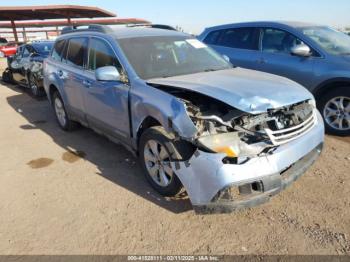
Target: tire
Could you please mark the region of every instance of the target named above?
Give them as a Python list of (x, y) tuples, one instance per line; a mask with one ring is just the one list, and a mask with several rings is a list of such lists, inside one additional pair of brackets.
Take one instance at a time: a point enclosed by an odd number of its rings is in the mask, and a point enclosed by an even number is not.
[(2, 77), (2, 81), (6, 82), (4, 83), (10, 83), (11, 85), (14, 81), (13, 82), (12, 72), (11, 74), (10, 70), (7, 69), (3, 72)]
[(64, 105), (64, 103), (59, 93), (56, 91), (52, 96), (52, 105), (55, 113), (56, 119), (60, 127), (65, 131), (71, 131), (77, 128), (77, 122), (70, 120)]
[(318, 108), (322, 115), (325, 123), (325, 128), (327, 133), (333, 135), (342, 136), (346, 136), (350, 135), (350, 87), (339, 87), (324, 94), (318, 100)]
[(45, 89), (44, 91), (43, 87), (39, 86), (36, 79), (34, 74), (30, 72), (28, 75), (28, 86), (30, 89), (33, 96), (38, 97), (43, 97), (45, 94)]
[[(170, 166), (170, 162), (176, 160), (182, 161), (187, 160), (194, 154), (194, 148), (189, 142), (175, 140), (174, 136), (167, 133), (163, 127), (158, 126), (156, 127), (152, 127), (144, 131), (140, 138), (139, 149), (139, 159), (145, 174), (146, 179), (155, 190), (164, 196), (172, 197), (177, 195), (181, 192), (183, 187), (180, 181)], [(162, 174), (168, 179), (167, 183), (162, 183), (166, 180)], [(154, 143), (158, 143), (155, 148)], [(157, 151), (159, 152), (152, 152)]]

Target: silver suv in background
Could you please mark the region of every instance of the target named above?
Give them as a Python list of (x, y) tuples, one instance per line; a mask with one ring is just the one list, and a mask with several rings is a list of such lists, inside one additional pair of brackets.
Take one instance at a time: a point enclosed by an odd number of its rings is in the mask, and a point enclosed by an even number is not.
[[(107, 27), (91, 26), (87, 29), (66, 28), (57, 40), (49, 58), (44, 61), (44, 84), (46, 92), (55, 112), (58, 124), (65, 130), (72, 130), (77, 122), (91, 128), (115, 142), (122, 144), (138, 156), (146, 177), (155, 190), (166, 196), (175, 196), (185, 188), (195, 209), (202, 212), (230, 211), (263, 203), (289, 185), (304, 173), (320, 154), (324, 139), (324, 127), (322, 119), (316, 108), (312, 94), (295, 82), (278, 76), (245, 69), (235, 68), (212, 49), (191, 36), (175, 31), (146, 28), (127, 28), (113, 30)], [(284, 95), (287, 89), (289, 96)]]
[[(249, 23), (231, 24), (207, 28), (198, 38), (223, 55), (228, 56), (234, 65), (242, 67), (275, 74), (289, 78), (301, 84), (313, 93), (316, 98), (318, 108), (322, 114), (326, 124), (326, 128), (329, 133), (337, 135), (350, 135), (350, 36), (325, 26), (293, 22), (251, 22)], [(288, 96), (288, 88), (284, 92)]]

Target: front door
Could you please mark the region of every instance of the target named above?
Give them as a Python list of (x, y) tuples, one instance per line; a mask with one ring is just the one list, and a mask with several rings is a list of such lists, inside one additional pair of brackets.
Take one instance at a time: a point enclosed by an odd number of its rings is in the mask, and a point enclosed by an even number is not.
[(127, 141), (130, 136), (130, 130), (128, 108), (128, 98), (130, 86), (127, 84), (120, 81), (98, 81), (95, 77), (95, 70), (102, 67), (109, 66), (115, 66), (122, 75), (123, 73), (123, 69), (111, 45), (105, 40), (98, 38), (91, 38), (89, 45), (89, 52), (87, 70), (85, 75), (84, 88), (84, 92), (85, 108), (87, 119), (90, 125), (116, 138)]
[(296, 45), (302, 44), (303, 42), (293, 35), (288, 32), (279, 29), (267, 28), (262, 29), (261, 50), (262, 50), (261, 57), (257, 65), (257, 70), (266, 72), (286, 77), (306, 87), (311, 86), (314, 80), (314, 65), (316, 57), (315, 56), (303, 57), (296, 56), (291, 54), (291, 49)]

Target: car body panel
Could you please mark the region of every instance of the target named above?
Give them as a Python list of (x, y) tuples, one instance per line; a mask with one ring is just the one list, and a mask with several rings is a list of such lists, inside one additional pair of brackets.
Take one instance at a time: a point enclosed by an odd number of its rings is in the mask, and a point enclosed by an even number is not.
[[(43, 71), (42, 67), (44, 58), (47, 56), (43, 54), (33, 53), (34, 51), (35, 43), (32, 44), (25, 44), (18, 47), (16, 53), (12, 58), (8, 58), (9, 62), (9, 69), (12, 75), (13, 80), (17, 83), (24, 86), (28, 87), (29, 81), (29, 74), (34, 74), (38, 86), (41, 87), (43, 86)], [(49, 41), (44, 43), (51, 43)], [(40, 42), (36, 43), (40, 45)]]
[(301, 32), (298, 28), (312, 26), (318, 26), (313, 24), (296, 22), (266, 22), (254, 22), (231, 24), (224, 25), (208, 28), (197, 38), (203, 41), (209, 33), (218, 30), (233, 28), (251, 27), (262, 28), (271, 28), (285, 31), (293, 35), (302, 41), (318, 53), (318, 57), (297, 58), (291, 55), (281, 54), (268, 54), (259, 50), (260, 55), (255, 60), (250, 58), (250, 55), (244, 58), (240, 58), (241, 49), (227, 48), (229, 51), (223, 52), (217, 45), (210, 45), (219, 52), (230, 57), (234, 65), (236, 59), (239, 61), (244, 59), (248, 62), (242, 63), (236, 63), (240, 66), (280, 75), (291, 79), (306, 87), (311, 93), (316, 94), (319, 87), (324, 83), (334, 78), (343, 78), (343, 81), (350, 83), (350, 64), (348, 56), (341, 57), (330, 54), (326, 52), (312, 39)]
[(296, 83), (285, 78), (273, 75), (245, 69), (236, 68), (233, 69), (202, 73), (158, 79), (154, 79), (148, 80), (148, 83), (175, 86), (207, 95), (243, 111), (255, 114), (261, 113), (273, 108), (279, 108), (299, 102), (303, 100), (313, 99), (312, 94)]
[(135, 148), (137, 148), (137, 133), (146, 117), (151, 117), (158, 121), (169, 133), (174, 133), (189, 140), (194, 139), (197, 132), (197, 130), (187, 113), (184, 104), (180, 102), (177, 98), (167, 93), (147, 85), (144, 81), (136, 80), (136, 81), (130, 91), (131, 118)]
[(130, 86), (121, 82), (109, 81), (97, 81), (94, 73), (90, 71), (86, 71), (84, 75), (85, 82), (81, 92), (84, 99), (84, 108), (89, 125), (94, 126), (97, 128), (107, 131), (112, 131), (111, 135), (121, 139), (130, 139), (130, 128), (128, 107), (128, 103)]
[[(186, 104), (179, 98), (166, 90), (167, 86), (196, 93), (212, 98), (212, 103), (219, 102), (227, 105), (231, 109), (244, 111), (247, 115), (267, 113), (269, 109), (286, 108), (293, 104), (305, 102), (310, 105), (313, 100), (312, 94), (291, 80), (265, 73), (238, 68), (211, 72), (207, 72), (157, 79), (144, 80), (139, 77), (124, 55), (118, 43), (118, 39), (148, 36), (184, 36), (183, 33), (168, 30), (146, 29), (137, 28), (117, 30), (113, 33), (105, 34), (95, 31), (71, 33), (63, 35), (56, 40), (80, 37), (101, 38), (108, 42), (114, 51), (127, 76), (127, 80), (114, 81), (97, 81), (94, 73), (86, 68), (71, 67), (50, 57), (45, 60), (45, 67), (44, 87), (50, 101), (53, 88), (57, 89), (61, 96), (71, 118), (78, 121), (115, 141), (115, 138), (136, 154), (139, 153), (138, 143), (143, 126), (150, 118), (162, 127), (177, 140), (182, 140), (196, 146), (199, 133), (199, 129), (191, 117)], [(194, 206), (210, 205), (214, 195), (224, 188), (230, 185), (275, 176), (314, 150), (318, 150), (319, 145), (323, 143), (324, 135), (323, 123), (318, 114), (316, 122), (308, 132), (299, 136), (293, 142), (277, 147), (275, 151), (265, 155), (257, 156), (245, 163), (235, 164), (223, 164), (224, 155), (220, 153), (210, 153), (197, 150), (189, 161), (182, 162), (172, 161), (171, 165), (186, 189)], [(304, 173), (310, 162), (297, 169), (299, 176)], [(165, 87), (158, 89), (157, 84)], [(313, 112), (317, 112), (313, 105)], [(282, 189), (281, 185), (277, 191)]]
[(306, 57), (291, 56), (286, 54), (282, 54), (261, 53), (260, 59), (260, 63), (258, 63), (256, 69), (260, 71), (269, 73), (273, 72), (274, 74), (286, 77), (295, 81), (299, 83), (304, 86), (314, 86), (315, 84), (316, 78), (314, 74), (314, 70), (315, 64), (319, 58), (312, 57), (304, 58)]
[(230, 60), (230, 61), (234, 66), (241, 67), (249, 69), (256, 70), (258, 69), (258, 64), (256, 63), (261, 57), (261, 52), (257, 50), (248, 50), (232, 48), (227, 47), (223, 46), (214, 45), (210, 45), (212, 48), (221, 54), (227, 56)]
[[(302, 138), (280, 147), (273, 154), (262, 157), (254, 158), (244, 164), (236, 165), (223, 164), (222, 159), (225, 158), (225, 154), (211, 154), (203, 152), (199, 152), (191, 159), (186, 163), (173, 163), (173, 168), (189, 193), (192, 203), (199, 206), (209, 204), (220, 189), (235, 185), (239, 185), (254, 181), (258, 181), (265, 177), (271, 176), (279, 174), (295, 163), (323, 143), (324, 139), (324, 128), (322, 124), (316, 126)], [(317, 114), (318, 121), (323, 122), (321, 115)], [(198, 174), (202, 176), (198, 181)]]
[(7, 57), (15, 55), (17, 50), (18, 46), (13, 44), (9, 44), (1, 46), (0, 45), (0, 50), (4, 55), (4, 57)]

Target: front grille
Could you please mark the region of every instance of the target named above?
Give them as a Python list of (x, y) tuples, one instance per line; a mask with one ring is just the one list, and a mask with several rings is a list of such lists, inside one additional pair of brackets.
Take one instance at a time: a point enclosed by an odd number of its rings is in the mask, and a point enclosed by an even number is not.
[(312, 129), (315, 125), (317, 121), (316, 110), (314, 110), (314, 111), (309, 118), (308, 118), (302, 123), (298, 125), (288, 128), (274, 131), (268, 128), (265, 129), (266, 134), (268, 135), (273, 145), (281, 145), (289, 142), (300, 137)]

